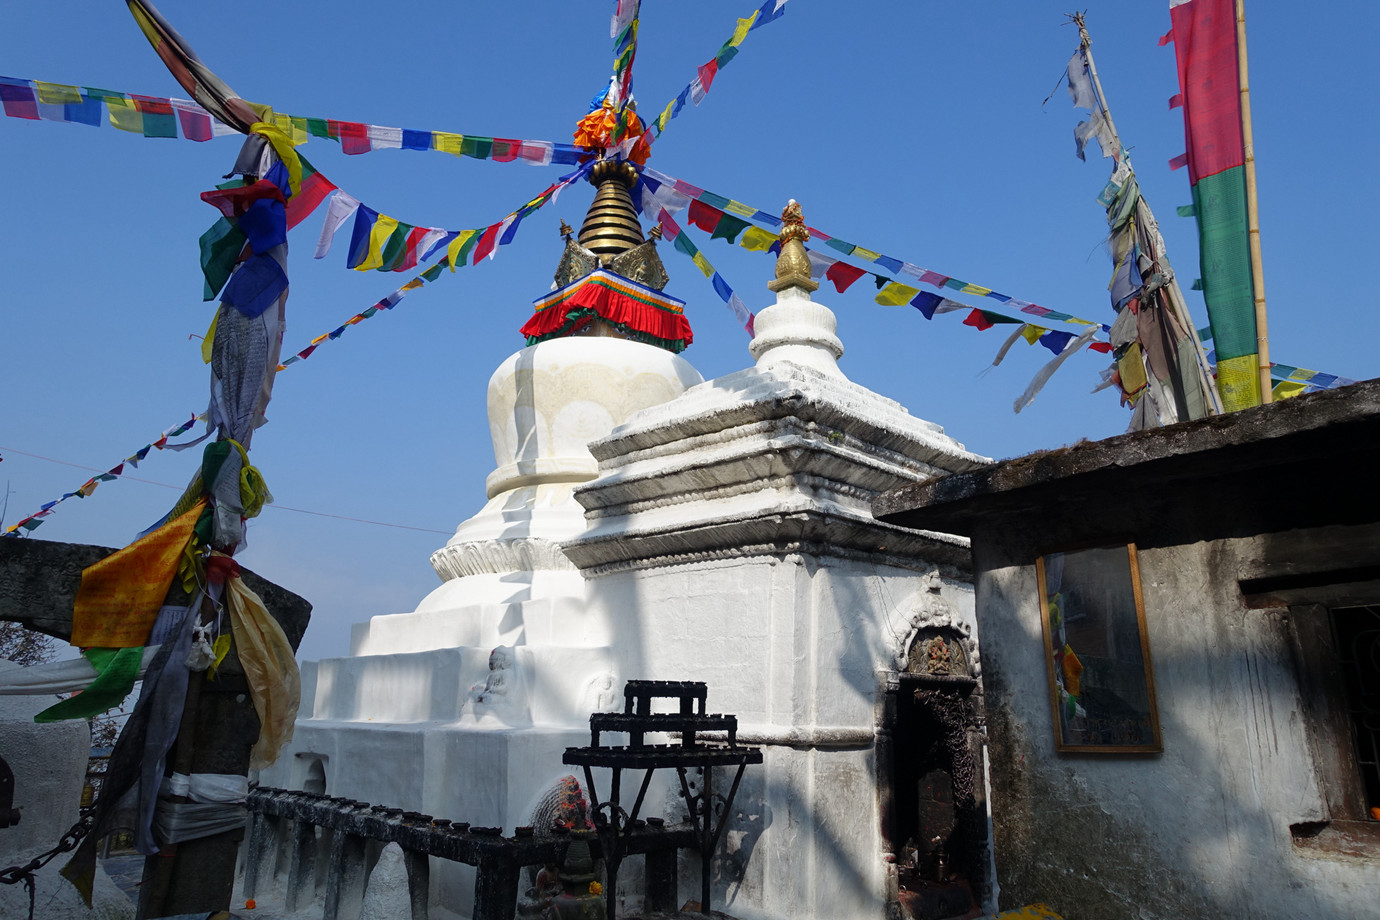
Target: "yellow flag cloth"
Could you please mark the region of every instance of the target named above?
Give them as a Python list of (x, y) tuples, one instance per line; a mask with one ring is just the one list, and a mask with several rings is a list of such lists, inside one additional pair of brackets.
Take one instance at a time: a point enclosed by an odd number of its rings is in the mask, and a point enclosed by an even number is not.
[(1261, 405), (1260, 382), (1258, 371), (1258, 354), (1253, 354), (1219, 360), (1217, 371), (1217, 382), (1224, 408), (1229, 412)]
[(909, 303), (914, 297), (920, 293), (919, 289), (895, 282), (890, 282), (874, 297), (876, 303), (888, 306), (897, 306)]
[(120, 130), (133, 133), (142, 133), (143, 127), (142, 115), (137, 109), (133, 101), (109, 96), (105, 100), (109, 113), (111, 126)]
[(460, 231), (447, 247), (447, 260), (452, 272), (456, 271), (457, 263), (463, 264), (460, 259), (461, 249), (476, 235), (482, 231), (476, 229)]
[(302, 167), (301, 160), (294, 148), (294, 141), (281, 129), (274, 124), (266, 122), (258, 122), (251, 127), (251, 131), (264, 137), (269, 143), (288, 171), (291, 191), (294, 195), (300, 191), (302, 176)]
[(1139, 342), (1133, 342), (1117, 364), (1117, 369), (1120, 376), (1122, 390), (1128, 397), (1139, 393), (1148, 383), (1142, 352)]
[(736, 29), (732, 37), (728, 42), (728, 46), (733, 47), (737, 47), (745, 38), (760, 13), (760, 10), (754, 12), (750, 17), (738, 20)]
[(383, 248), (388, 240), (397, 229), (399, 223), (397, 219), (380, 214), (370, 232), (367, 257), (355, 269), (360, 271), (373, 270), (382, 267)]
[(742, 247), (751, 251), (767, 251), (777, 242), (778, 236), (760, 228), (754, 227), (748, 227), (744, 232), (740, 243)]
[(960, 291), (964, 293), (980, 296), (985, 296), (991, 293), (991, 289), (986, 288), (975, 284), (967, 283)]
[(250, 769), (261, 769), (273, 763), (284, 745), (291, 740), (300, 702), (300, 675), (291, 645), (281, 627), (265, 609), (259, 597), (245, 585), (238, 575), (227, 580), (226, 591), (234, 640), (261, 726), (259, 737), (251, 751)]
[(1302, 394), (1308, 388), (1304, 382), (1285, 380), (1278, 383), (1273, 387), (1272, 394), (1275, 401), (1281, 400)]
[(39, 101), (46, 104), (77, 104), (82, 102), (82, 96), (79, 88), (75, 86), (35, 81)]
[(152, 533), (85, 569), (74, 605), (71, 644), (83, 647), (121, 648), (144, 646), (178, 568), (181, 556), (204, 506), (204, 500)]
[(445, 132), (433, 132), (432, 137), (433, 149), (451, 154), (458, 157), (463, 155), (464, 135)]
[(880, 258), (880, 253), (857, 246), (854, 249), (850, 255), (867, 261), (874, 262)]
[(1050, 330), (1031, 324), (1025, 324), (1021, 330), (1021, 334), (1026, 341), (1032, 345), (1036, 344), (1040, 337)]
[(711, 277), (714, 273), (714, 269), (705, 256), (701, 253), (696, 253), (693, 257), (692, 261), (701, 271), (705, 277)]
[(219, 313), (218, 309), (212, 316), (211, 323), (201, 345), (201, 355), (205, 364), (210, 364), (213, 357), (213, 348)]

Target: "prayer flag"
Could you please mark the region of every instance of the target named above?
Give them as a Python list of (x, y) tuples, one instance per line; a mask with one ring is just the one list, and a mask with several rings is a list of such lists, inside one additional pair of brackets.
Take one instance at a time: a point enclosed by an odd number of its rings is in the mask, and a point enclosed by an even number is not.
[(1225, 410), (1232, 411), (1260, 403), (1252, 266), (1247, 232), (1245, 166), (1235, 7), (1233, 0), (1182, 0), (1171, 3), (1172, 30), (1181, 93), (1187, 150), (1185, 155), (1198, 223), (1203, 290), (1218, 355), (1218, 386)]
[(108, 556), (84, 570), (74, 604), (71, 643), (84, 647), (123, 648), (144, 645), (174, 577), (184, 550), (192, 537), (193, 529), (205, 507), (204, 498), (181, 515), (127, 547)]
[(825, 273), (825, 277), (832, 282), (839, 293), (843, 293), (866, 272), (862, 269), (838, 260), (828, 267)]
[(777, 235), (756, 227), (749, 226), (745, 231), (740, 244), (743, 248), (753, 251), (768, 251), (778, 239)]
[(887, 306), (898, 306), (908, 303), (920, 293), (919, 289), (896, 282), (890, 282), (875, 295), (875, 302)]
[(944, 300), (939, 295), (927, 292), (920, 292), (911, 300), (911, 305), (917, 308), (927, 320), (932, 320), (935, 313), (935, 308)]
[(994, 323), (990, 321), (984, 311), (974, 308), (964, 320), (962, 324), (974, 327), (980, 331), (984, 331), (992, 327)]

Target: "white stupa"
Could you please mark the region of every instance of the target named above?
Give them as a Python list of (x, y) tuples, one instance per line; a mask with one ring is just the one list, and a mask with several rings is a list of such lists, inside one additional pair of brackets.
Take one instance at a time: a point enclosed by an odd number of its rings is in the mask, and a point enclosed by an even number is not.
[[(966, 541), (879, 524), (870, 514), (870, 498), (881, 491), (983, 462), (930, 423), (847, 379), (836, 364), (843, 351), (831, 310), (812, 300), (808, 260), (789, 219), (771, 305), (756, 317), (755, 366), (707, 383), (672, 350), (621, 337), (638, 331), (595, 311), (504, 360), (489, 382), (488, 408), (497, 466), (486, 482), (487, 503), (431, 559), (443, 582), (410, 613), (375, 617), (353, 629), (351, 656), (304, 665), (302, 711), (290, 751), (261, 778), (265, 785), (306, 788), (482, 825), (511, 827), (529, 823), (534, 805), (564, 776), (563, 749), (587, 742), (590, 711), (621, 708), (623, 681), (634, 678), (707, 681), (711, 710), (738, 715), (741, 740), (765, 745), (766, 762), (745, 777), (720, 859), (714, 906), (741, 917), (883, 918), (897, 901), (895, 857), (914, 822), (891, 814), (890, 788), (917, 781), (893, 752), (892, 734), (907, 731), (896, 705), (919, 638), (941, 630), (956, 638), (971, 674), (977, 669)], [(627, 193), (632, 173), (620, 165), (596, 177), (600, 190), (577, 243), (567, 238), (563, 285), (594, 265), (658, 290), (664, 279), (653, 241), (643, 242)], [(466, 867), (432, 864), (432, 902), (464, 917), (472, 900), (473, 874)], [(681, 809), (666, 795), (648, 797), (650, 811), (679, 821)], [(681, 892), (698, 891), (698, 870), (691, 868)], [(985, 880), (972, 878), (981, 902)]]

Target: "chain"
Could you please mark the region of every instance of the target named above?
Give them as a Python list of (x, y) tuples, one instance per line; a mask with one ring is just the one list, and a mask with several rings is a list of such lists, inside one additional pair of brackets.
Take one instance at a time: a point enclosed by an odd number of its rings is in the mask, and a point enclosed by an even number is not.
[(59, 855), (73, 850), (92, 829), (94, 825), (94, 816), (92, 808), (83, 811), (78, 821), (64, 833), (55, 847), (35, 857), (23, 866), (15, 866), (0, 870), (0, 884), (14, 884), (24, 881), (30, 889), (30, 896), (32, 901), (32, 874)]

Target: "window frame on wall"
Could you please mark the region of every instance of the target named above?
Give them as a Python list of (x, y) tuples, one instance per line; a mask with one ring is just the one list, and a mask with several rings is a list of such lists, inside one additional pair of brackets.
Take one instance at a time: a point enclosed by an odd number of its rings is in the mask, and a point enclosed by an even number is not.
[(1361, 757), (1356, 744), (1356, 733), (1334, 625), (1334, 611), (1359, 607), (1376, 608), (1376, 603), (1338, 602), (1329, 603), (1294, 603), (1288, 607), (1307, 738), (1325, 813), (1321, 820), (1292, 823), (1290, 828), (1295, 844), (1303, 848), (1348, 856), (1376, 858), (1380, 855), (1380, 823), (1369, 810), (1379, 804), (1370, 802), (1361, 770)]
[[(1137, 548), (1134, 542), (1118, 543), (1060, 549), (1040, 554), (1035, 561), (1039, 599), (1038, 604), (1044, 647), (1055, 747), (1060, 753), (1111, 754), (1157, 754), (1163, 752), (1163, 742), (1158, 714), (1153, 665), (1141, 585)], [(1128, 616), (1133, 617), (1138, 639), (1145, 705), (1143, 718), (1149, 722), (1150, 739), (1141, 743), (1070, 742), (1072, 721), (1068, 718), (1069, 696), (1064, 684), (1070, 679), (1065, 667), (1066, 656), (1059, 655), (1067, 646), (1066, 641), (1056, 650), (1053, 632), (1056, 627), (1051, 621), (1051, 595), (1049, 590), (1055, 558), (1096, 551), (1107, 551), (1125, 549), (1127, 562), (1126, 589), (1118, 600), (1118, 610), (1113, 613), (1123, 630), (1129, 625)], [(1089, 611), (1060, 608), (1059, 618), (1074, 622), (1086, 616)], [(1075, 648), (1074, 661), (1079, 660)], [(1075, 694), (1074, 705), (1079, 704)]]

